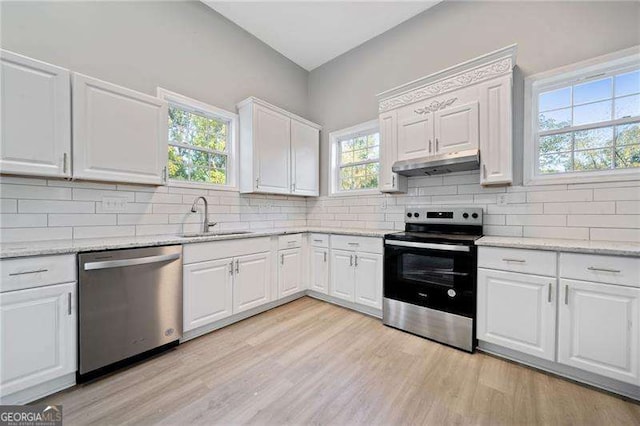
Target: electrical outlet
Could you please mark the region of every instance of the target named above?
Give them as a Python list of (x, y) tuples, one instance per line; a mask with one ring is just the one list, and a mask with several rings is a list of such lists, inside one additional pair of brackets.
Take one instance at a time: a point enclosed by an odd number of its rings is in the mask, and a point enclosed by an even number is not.
[(388, 207), (387, 200), (385, 199), (383, 199), (380, 205), (381, 210), (386, 210)]
[(128, 203), (127, 198), (121, 197), (112, 197), (106, 196), (102, 198), (102, 207), (103, 211), (108, 212), (125, 212), (127, 208)]
[(498, 194), (497, 199), (497, 205), (502, 206), (504, 206), (508, 204), (507, 194)]

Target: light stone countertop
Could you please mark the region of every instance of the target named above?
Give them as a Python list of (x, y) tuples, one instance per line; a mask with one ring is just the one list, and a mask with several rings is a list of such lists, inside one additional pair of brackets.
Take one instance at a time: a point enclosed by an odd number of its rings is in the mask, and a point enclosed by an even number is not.
[(582, 253), (592, 254), (640, 257), (640, 243), (630, 242), (603, 241), (583, 240), (540, 238), (513, 237), (485, 236), (476, 241), (476, 245), (481, 246), (485, 246), (530, 249)]
[(309, 232), (342, 235), (349, 235), (382, 238), (384, 235), (395, 231), (387, 230), (380, 230), (337, 228), (303, 227), (305, 228), (290, 228), (261, 230), (240, 234), (216, 235), (186, 237), (179, 235), (160, 235), (102, 238), (79, 239), (73, 240), (58, 240), (6, 243), (0, 244), (0, 258), (10, 258), (45, 255), (68, 254), (91, 251), (158, 246), (238, 239)]

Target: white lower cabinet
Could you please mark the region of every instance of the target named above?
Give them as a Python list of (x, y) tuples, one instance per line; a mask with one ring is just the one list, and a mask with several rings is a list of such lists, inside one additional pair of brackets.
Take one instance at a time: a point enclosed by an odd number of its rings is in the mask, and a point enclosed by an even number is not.
[(373, 308), (382, 309), (382, 255), (378, 254), (362, 253), (357, 253), (354, 261), (355, 271), (355, 302), (361, 304), (373, 307)]
[(233, 314), (238, 313), (261, 305), (270, 301), (271, 254), (268, 252), (238, 257), (235, 261), (235, 270), (233, 296)]
[(292, 248), (292, 249), (279, 250), (278, 290), (278, 294), (279, 298), (285, 297), (300, 291), (302, 290), (303, 275), (302, 270), (303, 261), (301, 248)]
[(552, 361), (555, 355), (555, 327), (556, 323), (555, 292), (555, 278), (479, 268), (478, 272), (477, 303), (477, 339)]
[(184, 332), (230, 316), (233, 310), (233, 290), (232, 285), (234, 266), (232, 257), (189, 265), (185, 265), (183, 270)]
[(311, 247), (310, 254), (310, 289), (319, 293), (328, 294), (329, 284), (329, 249), (324, 247)]
[[(77, 311), (75, 302), (76, 298), (76, 282), (7, 292), (0, 294), (0, 370), (0, 401), (4, 403), (17, 402), (10, 399), (11, 395), (16, 393), (75, 372), (76, 368), (76, 331)], [(34, 395), (33, 400), (46, 395)]]
[(348, 251), (332, 249), (331, 252), (331, 277), (330, 294), (331, 296), (353, 302), (355, 301), (355, 271), (353, 267), (353, 259), (354, 253)]
[(636, 288), (565, 279), (560, 279), (560, 286), (559, 317), (558, 362), (625, 382), (640, 385), (640, 288)]

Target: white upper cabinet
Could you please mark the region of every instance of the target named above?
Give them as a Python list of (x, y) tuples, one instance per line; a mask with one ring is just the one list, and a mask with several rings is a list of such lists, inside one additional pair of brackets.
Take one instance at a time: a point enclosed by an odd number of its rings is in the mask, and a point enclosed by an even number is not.
[(55, 177), (71, 177), (71, 107), (70, 74), (68, 70), (0, 49), (2, 83), (0, 113), (1, 111), (0, 130), (0, 173)]
[(167, 103), (155, 97), (79, 74), (73, 74), (73, 157), (74, 177), (82, 179), (161, 185), (166, 181), (167, 146)]
[(558, 351), (558, 362), (636, 385), (640, 385), (640, 289), (636, 288), (564, 279), (560, 279), (561, 299), (559, 304)]
[(479, 131), (478, 124), (479, 122), (477, 101), (462, 105), (448, 108), (435, 112), (433, 118), (434, 124), (435, 142), (434, 153), (437, 155), (474, 149), (478, 149)]
[(480, 120), (481, 184), (485, 185), (494, 184), (505, 184), (512, 183), (512, 76), (508, 75), (483, 83), (479, 86)]
[(292, 188), (292, 193), (296, 195), (313, 196), (319, 196), (319, 166), (320, 162), (319, 151), (319, 129), (296, 120), (292, 118), (291, 123), (291, 144)]
[(390, 111), (379, 115), (380, 147), (380, 188), (381, 192), (396, 193), (406, 192), (408, 187), (407, 178), (392, 172), (392, 165), (398, 158), (398, 152), (397, 135), (398, 131), (397, 120), (397, 111)]
[(418, 112), (414, 105), (398, 109), (398, 121), (397, 160), (405, 160), (433, 155), (434, 135), (434, 122), (433, 113), (428, 111), (424, 112)]
[(515, 45), (490, 53), (387, 91), (378, 95), (381, 134), (390, 135), (382, 138), (381, 144), (394, 146), (381, 146), (381, 152), (396, 152), (392, 159), (381, 162), (382, 191), (387, 192), (386, 188), (388, 176), (392, 176), (392, 169), (394, 161), (408, 161), (438, 155), (444, 155), (460, 151), (479, 150), (482, 172), (481, 183), (485, 185), (494, 184), (510, 184), (512, 180), (512, 121), (511, 82), (516, 50)]
[(319, 195), (319, 133), (320, 127), (304, 119), (258, 99), (251, 97), (238, 104), (240, 122), (240, 191), (244, 193), (264, 193), (315, 196)]

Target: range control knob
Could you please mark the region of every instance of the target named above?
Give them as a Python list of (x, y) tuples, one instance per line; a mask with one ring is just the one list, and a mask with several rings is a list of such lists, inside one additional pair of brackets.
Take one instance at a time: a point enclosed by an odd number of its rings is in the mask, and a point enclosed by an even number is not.
[(465, 212), (466, 213), (462, 213), (464, 214), (462, 215), (464, 219), (467, 219), (469, 216), (469, 214)]
[(456, 296), (456, 291), (453, 289), (449, 289), (447, 292), (448, 296), (452, 298)]
[(472, 218), (476, 219), (478, 218), (478, 214), (477, 213), (473, 213), (472, 216)]
[(411, 218), (412, 217), (412, 213), (407, 213), (407, 217)]
[(420, 216), (418, 212), (415, 212), (414, 215), (414, 217), (418, 218)]

